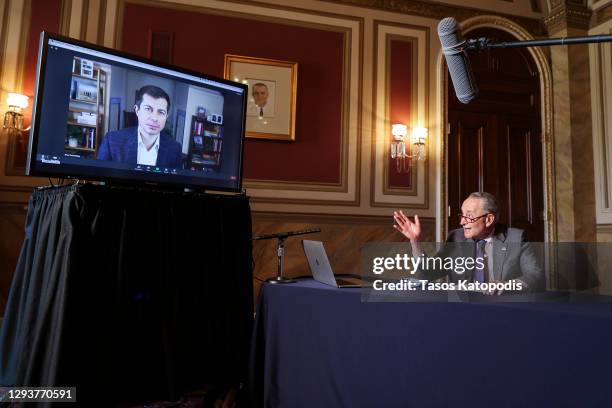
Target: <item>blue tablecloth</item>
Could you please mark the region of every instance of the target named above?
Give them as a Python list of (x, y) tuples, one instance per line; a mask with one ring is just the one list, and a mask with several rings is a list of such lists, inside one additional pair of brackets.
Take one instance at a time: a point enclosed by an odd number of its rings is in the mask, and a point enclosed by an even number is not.
[(338, 289), (304, 279), (295, 284), (279, 285), (264, 284), (260, 297), (251, 358), (251, 390), (257, 406), (301, 408), (352, 407), (612, 407), (612, 304), (607, 302), (591, 303), (363, 303), (359, 289)]

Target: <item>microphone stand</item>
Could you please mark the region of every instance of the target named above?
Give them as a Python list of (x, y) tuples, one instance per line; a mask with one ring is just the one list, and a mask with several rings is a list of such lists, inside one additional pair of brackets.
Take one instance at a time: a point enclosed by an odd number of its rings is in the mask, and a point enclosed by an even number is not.
[(260, 240), (277, 238), (277, 245), (276, 249), (277, 257), (277, 277), (268, 279), (265, 281), (273, 284), (294, 283), (295, 279), (284, 278), (282, 275), (282, 261), (284, 253), (284, 241), (291, 236), (308, 234), (321, 232), (321, 228), (313, 228), (315, 229), (310, 229), (295, 231), (284, 232), (269, 234), (253, 237), (252, 240)]
[(612, 35), (596, 35), (592, 36), (568, 37), (537, 40), (532, 40), (509, 42), (493, 43), (491, 39), (484, 37), (466, 40), (462, 50), (473, 50), (482, 51), (490, 49), (503, 48), (514, 48), (540, 46), (564, 45), (581, 44), (607, 42), (612, 42)]

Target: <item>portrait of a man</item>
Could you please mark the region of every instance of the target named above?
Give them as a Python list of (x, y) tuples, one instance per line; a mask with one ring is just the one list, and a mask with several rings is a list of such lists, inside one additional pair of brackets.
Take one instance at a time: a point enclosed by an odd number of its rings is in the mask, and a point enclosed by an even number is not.
[(134, 111), (138, 120), (138, 125), (136, 126), (106, 133), (99, 148), (97, 156), (98, 160), (106, 160), (123, 163), (147, 165), (168, 168), (183, 168), (181, 145), (163, 131), (168, 117), (171, 104), (170, 98), (164, 90), (154, 85), (146, 85), (137, 90)]
[(275, 115), (274, 108), (274, 82), (261, 80), (249, 80), (250, 97), (247, 112), (248, 116), (268, 117), (272, 117)]

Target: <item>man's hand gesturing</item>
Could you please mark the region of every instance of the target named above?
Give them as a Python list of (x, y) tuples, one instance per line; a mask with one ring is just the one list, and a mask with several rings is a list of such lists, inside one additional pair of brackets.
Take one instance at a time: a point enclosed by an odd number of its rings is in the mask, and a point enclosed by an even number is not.
[(418, 215), (414, 215), (414, 223), (401, 211), (394, 211), (394, 222), (395, 220), (394, 228), (396, 229), (409, 239), (412, 242), (418, 242), (420, 238), (421, 234), (421, 227)]

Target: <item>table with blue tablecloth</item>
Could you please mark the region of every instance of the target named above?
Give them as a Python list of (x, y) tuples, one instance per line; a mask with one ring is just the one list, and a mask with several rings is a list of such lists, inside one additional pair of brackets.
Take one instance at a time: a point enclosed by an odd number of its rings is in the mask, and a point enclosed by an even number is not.
[(477, 301), (439, 302), (426, 301), (404, 302), (363, 302), (361, 289), (339, 289), (307, 279), (293, 284), (278, 285), (264, 284), (260, 296), (252, 345), (250, 389), (256, 406), (297, 408), (302, 407), (475, 407), (595, 407), (612, 406), (612, 394), (608, 391), (612, 378), (612, 303), (596, 299), (573, 301), (567, 297), (558, 302), (500, 302), (498, 298), (474, 297)]

